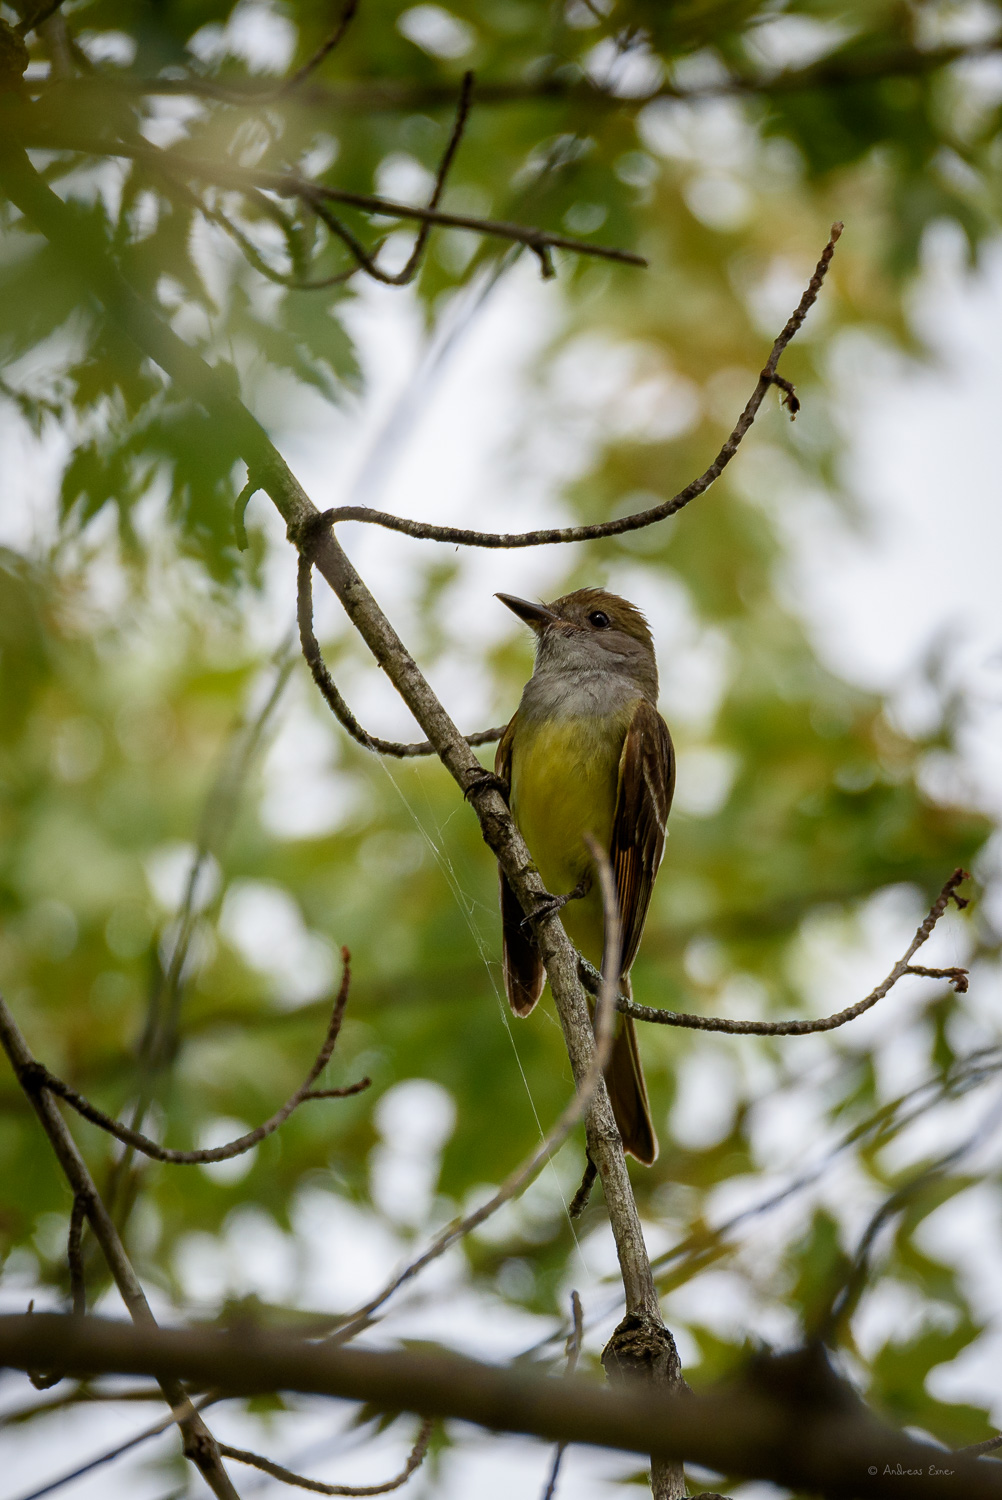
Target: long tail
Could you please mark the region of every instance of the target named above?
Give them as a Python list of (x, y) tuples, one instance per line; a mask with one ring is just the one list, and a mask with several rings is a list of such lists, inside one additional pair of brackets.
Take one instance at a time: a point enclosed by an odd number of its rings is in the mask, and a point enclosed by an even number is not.
[(625, 1150), (643, 1164), (652, 1165), (658, 1156), (658, 1144), (651, 1119), (647, 1093), (638, 1050), (633, 1018), (621, 1015), (618, 1019), (618, 1026), (605, 1076), (613, 1111)]

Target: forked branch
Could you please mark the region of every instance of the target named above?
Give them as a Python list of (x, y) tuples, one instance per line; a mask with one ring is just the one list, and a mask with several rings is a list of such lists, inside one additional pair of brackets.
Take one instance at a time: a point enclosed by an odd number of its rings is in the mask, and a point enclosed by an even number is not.
[[(48, 1089), (27, 1087), (25, 1091), (52, 1146), (77, 1202), (82, 1206), (134, 1325), (148, 1332), (157, 1329), (156, 1320), (110, 1214), (77, 1147)], [(198, 1468), (218, 1500), (240, 1500), (221, 1462), (218, 1445), (177, 1378), (158, 1374), (160, 1387), (182, 1434), (185, 1454)], [(2, 996), (0, 996), (0, 1042), (19, 1080), (32, 1069), (34, 1059)], [(64, 1368), (58, 1355), (44, 1366), (56, 1370)]]
[[(365, 748), (397, 758), (428, 756), (436, 753), (434, 745), (428, 740), (410, 743), (389, 741), (369, 734), (356, 718), (337, 687), (324, 660), (313, 630), (312, 555), (305, 549), (299, 554), (297, 580), (297, 617), (302, 652), (318, 689), (339, 723), (356, 742)], [(504, 725), (465, 735), (466, 743), (473, 746), (496, 742), (504, 732)], [(595, 985), (600, 986), (602, 977), (597, 975)]]
[[(821, 1033), (836, 1029), (854, 1020), (872, 1008), (889, 993), (901, 978), (909, 975), (947, 980), (959, 994), (968, 989), (968, 970), (959, 967), (931, 968), (912, 964), (910, 960), (929, 937), (952, 899), (960, 910), (967, 906), (969, 899), (957, 895), (957, 887), (970, 876), (961, 867), (951, 875), (916, 932), (908, 948), (882, 982), (862, 1000), (827, 1017), (812, 1020), (758, 1021), (680, 1013), (639, 1004), (621, 995), (617, 996), (615, 1009), (640, 1021), (690, 1029), (738, 1035), (794, 1036)], [(591, 965), (581, 959), (582, 978), (589, 989), (597, 989), (599, 977)]]
[(592, 540), (642, 529), (672, 516), (710, 488), (733, 457), (752, 424), (770, 386), (779, 387), (792, 418), (800, 407), (791, 383), (777, 374), (778, 360), (804, 322), (821, 289), (844, 225), (839, 221), (832, 225), (829, 239), (800, 302), (775, 341), (753, 391), (729, 436), (708, 468), (673, 497), (647, 509), (609, 521), (578, 526), (540, 529), (521, 533), (495, 533), (432, 524), (358, 506), (339, 506), (323, 513), (325, 521), (333, 525), (347, 520), (376, 525), (417, 539), (492, 549), (514, 549)]
[(221, 1445), (221, 1452), (227, 1457), (256, 1468), (289, 1485), (327, 1496), (369, 1497), (389, 1493), (403, 1487), (422, 1464), (426, 1456), (435, 1424), (433, 1420), (426, 1419), (421, 1425), (416, 1439), (402, 1470), (391, 1479), (381, 1484), (365, 1486), (335, 1485), (308, 1478), (284, 1467), (254, 1452)]
[(186, 1151), (162, 1146), (140, 1132), (124, 1125), (101, 1110), (35, 1059), (14, 1065), (20, 1084), (29, 1094), (44, 1090), (61, 1098), (84, 1118), (128, 1146), (156, 1161), (181, 1165), (202, 1165), (230, 1160), (252, 1149), (278, 1129), (302, 1103), (312, 1100), (347, 1097), (363, 1091), (372, 1084), (368, 1077), (340, 1088), (316, 1090), (311, 1087), (332, 1056), (341, 1027), (350, 985), (350, 957), (347, 949), (342, 948), (343, 967), (342, 980), (324, 1042), (304, 1082), (276, 1113), (253, 1130), (218, 1147)]

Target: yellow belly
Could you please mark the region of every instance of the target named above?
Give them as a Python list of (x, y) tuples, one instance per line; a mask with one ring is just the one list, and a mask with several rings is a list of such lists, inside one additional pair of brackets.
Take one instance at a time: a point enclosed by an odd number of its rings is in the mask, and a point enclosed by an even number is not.
[[(510, 806), (547, 889), (553, 895), (567, 894), (594, 867), (583, 838), (589, 832), (603, 849), (609, 850), (618, 792), (619, 763), (625, 734), (633, 712), (633, 705), (608, 719), (564, 719), (517, 725), (512, 748)], [(570, 902), (560, 913), (566, 930), (574, 945), (597, 967), (602, 963), (603, 921), (601, 897), (597, 879), (586, 897)]]

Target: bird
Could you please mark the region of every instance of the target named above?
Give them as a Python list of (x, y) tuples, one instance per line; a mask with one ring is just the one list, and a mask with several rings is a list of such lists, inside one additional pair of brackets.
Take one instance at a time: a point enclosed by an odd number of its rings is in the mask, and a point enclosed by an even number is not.
[[(536, 665), (496, 751), (495, 774), (506, 790), (509, 808), (572, 943), (596, 967), (601, 967), (604, 945), (604, 917), (600, 886), (585, 839), (589, 834), (608, 855), (616, 884), (622, 924), (621, 985), (629, 995), (629, 974), (639, 948), (656, 875), (662, 859), (675, 780), (675, 757), (670, 733), (657, 708), (658, 672), (652, 635), (643, 613), (626, 599), (600, 588), (582, 588), (542, 605), (507, 594), (496, 594), (536, 635)], [(643, 1164), (652, 1165), (659, 1153), (632, 1019), (620, 1014), (605, 1077), (623, 1148)], [(542, 961), (520, 904), (499, 865), (505, 990), (515, 1015), (528, 1016), (541, 996), (545, 978)]]

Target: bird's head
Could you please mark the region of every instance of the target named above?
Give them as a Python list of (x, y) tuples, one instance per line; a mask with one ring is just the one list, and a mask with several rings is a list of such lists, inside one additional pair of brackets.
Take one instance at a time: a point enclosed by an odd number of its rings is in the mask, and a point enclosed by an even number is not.
[(569, 671), (606, 669), (634, 678), (652, 702), (657, 700), (657, 669), (652, 636), (645, 617), (636, 606), (616, 594), (597, 588), (582, 588), (543, 605), (502, 593), (496, 596), (534, 631), (537, 637), (537, 670)]

